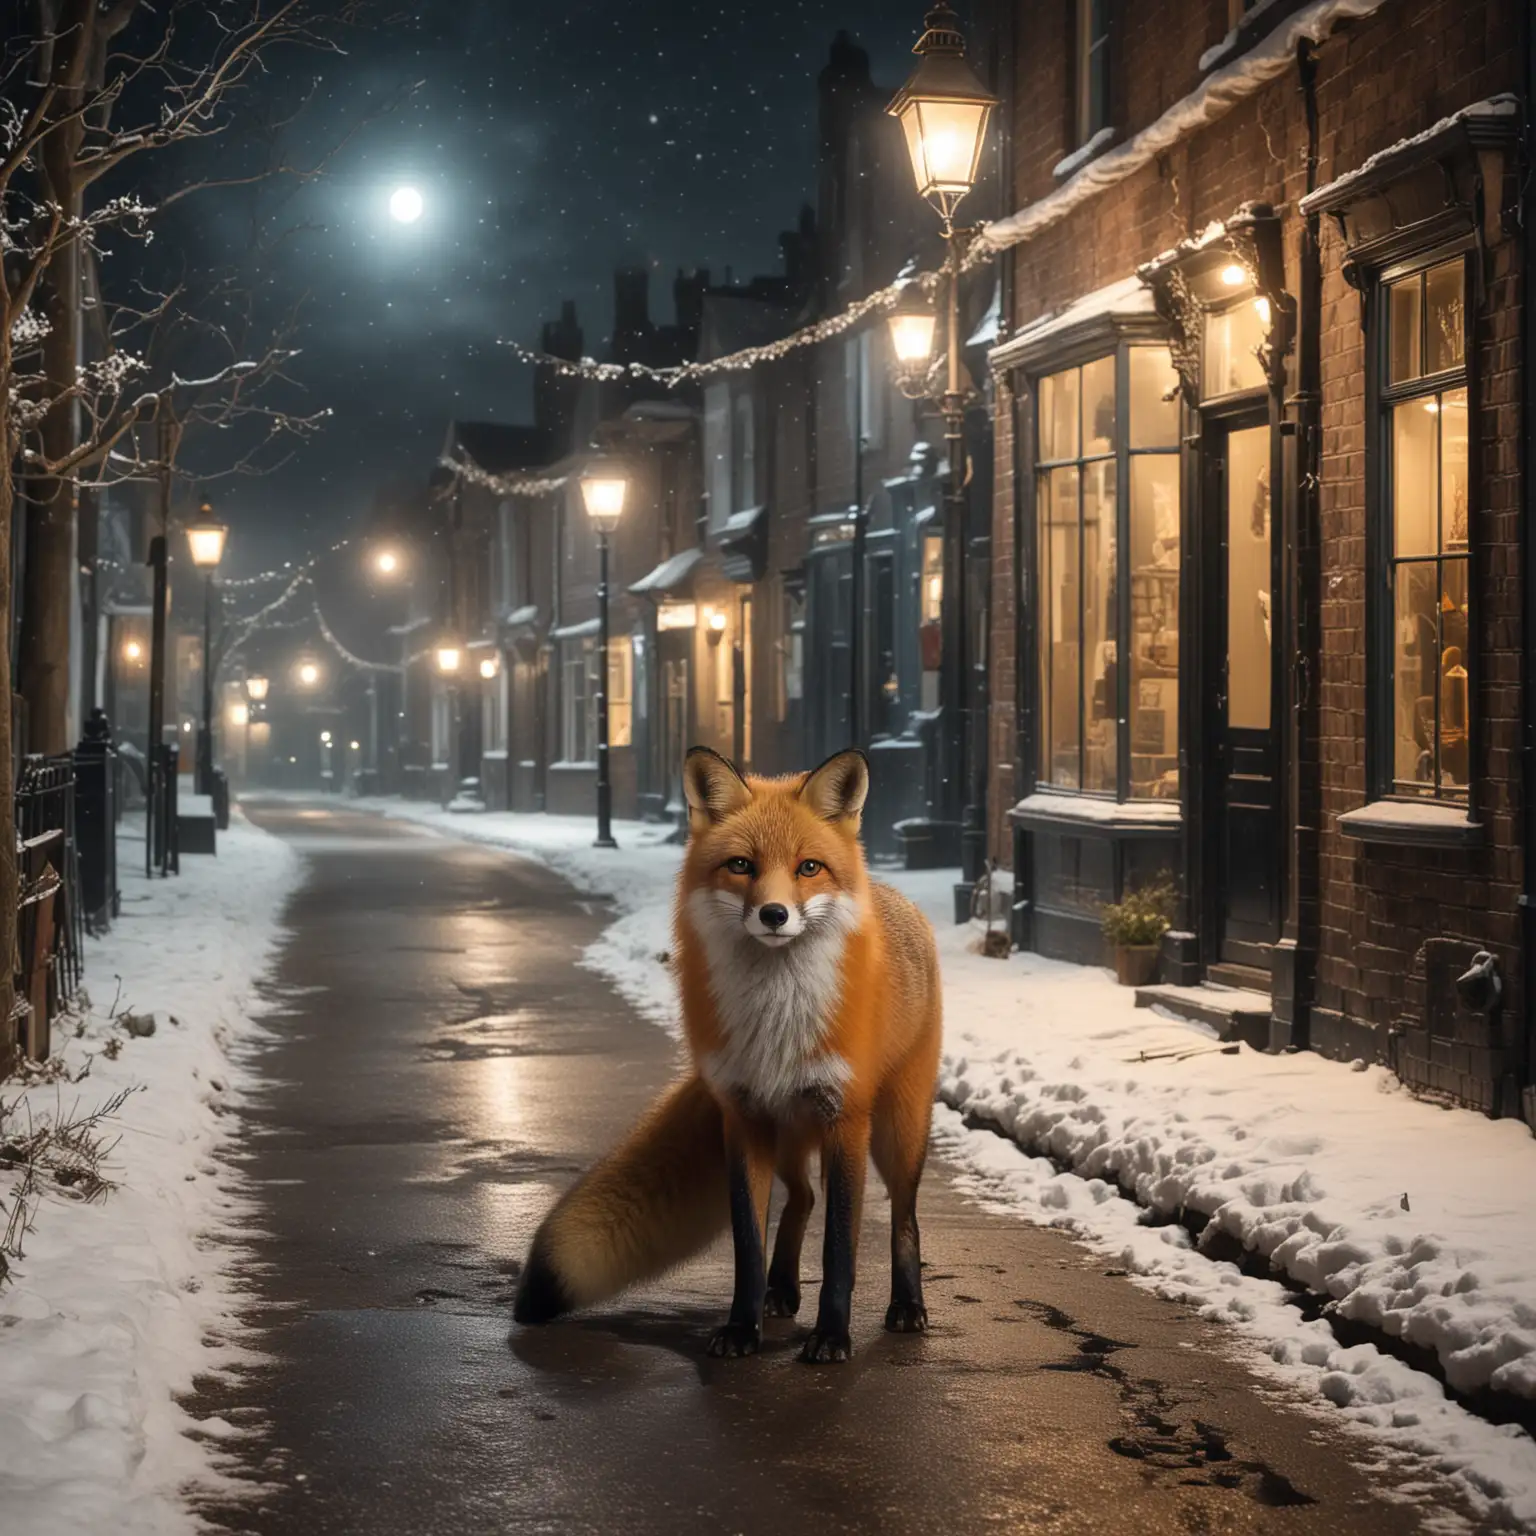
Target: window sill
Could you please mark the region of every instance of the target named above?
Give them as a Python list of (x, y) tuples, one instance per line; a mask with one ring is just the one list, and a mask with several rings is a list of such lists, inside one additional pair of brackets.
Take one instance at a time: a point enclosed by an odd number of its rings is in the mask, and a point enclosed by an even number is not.
[(1136, 838), (1167, 836), (1177, 833), (1182, 825), (1182, 809), (1177, 801), (1138, 801), (1121, 803), (1091, 796), (1036, 791), (1022, 800), (1007, 813), (1015, 824), (1036, 830), (1061, 832), (1071, 835), (1096, 835)]
[(1484, 825), (1471, 821), (1467, 807), (1442, 803), (1383, 800), (1337, 816), (1337, 826), (1344, 835), (1363, 841), (1393, 845), (1456, 848), (1472, 848), (1483, 844)]

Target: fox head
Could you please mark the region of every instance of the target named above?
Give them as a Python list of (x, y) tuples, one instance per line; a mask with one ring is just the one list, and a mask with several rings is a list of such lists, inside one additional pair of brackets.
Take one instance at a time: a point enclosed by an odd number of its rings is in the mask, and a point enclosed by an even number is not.
[(683, 876), (685, 893), (691, 899), (701, 895), (709, 922), (733, 929), (769, 948), (789, 947), (802, 937), (847, 931), (855, 925), (868, 882), (859, 837), (861, 815), (868, 789), (868, 763), (855, 748), (834, 755), (812, 772), (773, 779), (743, 777), (731, 763), (708, 748), (694, 747), (688, 754), (683, 774), (690, 821), (689, 853)]

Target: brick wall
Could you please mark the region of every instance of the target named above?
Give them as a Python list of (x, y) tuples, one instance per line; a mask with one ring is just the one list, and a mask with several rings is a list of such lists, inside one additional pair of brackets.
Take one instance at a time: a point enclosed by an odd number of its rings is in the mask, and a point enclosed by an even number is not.
[[(1478, 327), (1478, 577), (1477, 704), (1483, 723), (1481, 758), (1474, 766), (1487, 829), (1487, 846), (1474, 852), (1385, 849), (1342, 837), (1333, 818), (1365, 800), (1365, 408), (1360, 296), (1342, 279), (1339, 235), (1324, 227), (1321, 309), (1322, 482), (1316, 547), (1320, 569), (1318, 688), (1319, 889), (1315, 893), (1319, 951), (1318, 1006), (1366, 1026), (1391, 1025), (1401, 1011), (1413, 955), (1426, 937), (1444, 934), (1476, 939), (1497, 949), (1517, 990), (1519, 576), (1516, 551), (1520, 293), (1517, 251), (1508, 239), (1487, 252), (1485, 308)], [(1220, 119), (1013, 252), (1015, 328), (1134, 271), (1141, 262), (1249, 201), (1272, 202), (1284, 216), (1288, 284), (1295, 293), (1303, 225), (1294, 208), (1305, 187), (1307, 130), (1297, 70), (1291, 69)], [(1340, 29), (1318, 49), (1319, 179), (1327, 182), (1398, 139), (1416, 134), (1458, 107), (1519, 85), (1515, 0), (1468, 6), (1461, 0), (1389, 0), (1376, 16)], [(1199, 84), (1198, 55), (1225, 32), (1225, 4), (1150, 0), (1117, 8), (1114, 120), (1123, 141)], [(1068, 7), (1020, 3), (1012, 109), (1016, 207), (1039, 201), (1056, 189), (1051, 169), (1069, 149)], [(1017, 614), (1012, 419), (1007, 406), (999, 409), (993, 555), (992, 854), (1006, 864), (1012, 854), (1003, 811), (1030, 787), (1031, 773), (1014, 783)]]

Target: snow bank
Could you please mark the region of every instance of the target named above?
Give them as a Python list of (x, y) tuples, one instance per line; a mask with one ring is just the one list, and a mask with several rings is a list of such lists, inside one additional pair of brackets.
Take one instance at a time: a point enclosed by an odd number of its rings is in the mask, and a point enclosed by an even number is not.
[[(260, 1010), (252, 988), (270, 962), (283, 906), (298, 877), (299, 862), (288, 846), (237, 819), (221, 838), (216, 859), (184, 857), (179, 879), (148, 881), (142, 875), (142, 842), (120, 841), (123, 915), (106, 938), (86, 943), (89, 1012), (57, 1047), (71, 1071), (91, 1070), (78, 1084), (0, 1085), (0, 1097), (35, 1117), (91, 1109), (121, 1089), (137, 1087), (111, 1128), (120, 1135), (106, 1172), (121, 1185), (101, 1203), (74, 1203), (59, 1191), (44, 1194), (11, 1284), (0, 1290), (0, 1525), (9, 1536), (175, 1536), (198, 1528), (178, 1494), (188, 1484), (218, 1485), (210, 1448), (228, 1425), (197, 1425), (176, 1402), (197, 1375), (230, 1363), (239, 1354), (229, 1319), (237, 1298), (216, 1233), (247, 1220), (248, 1208), (215, 1155), (223, 1136), (222, 1119), (244, 1076), (229, 1054)], [(108, 1015), (154, 1014), (153, 1035), (128, 1035)], [(9, 1210), (16, 1175), (0, 1173), (0, 1199)]]

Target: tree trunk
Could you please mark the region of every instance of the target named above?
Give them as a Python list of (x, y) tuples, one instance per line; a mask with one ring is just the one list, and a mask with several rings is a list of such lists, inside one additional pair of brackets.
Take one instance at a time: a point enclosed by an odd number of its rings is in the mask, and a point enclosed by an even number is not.
[[(73, 481), (37, 476), (28, 482), (25, 562), (19, 642), (18, 686), (28, 705), (27, 750), (53, 754), (68, 750), (72, 607), (76, 583), (75, 537), (77, 494)], [(72, 0), (63, 9), (50, 75), (60, 88), (53, 107), (55, 124), (41, 141), (40, 165), (47, 192), (72, 222), (81, 217), (83, 194), (75, 164), (84, 135), (77, 113), (83, 97), (89, 62), (96, 48), (99, 13), (92, 0)], [(43, 345), (44, 390), (55, 399), (74, 385), (78, 363), (81, 319), (81, 251), (78, 241), (70, 237), (54, 253), (39, 288), (39, 307), (52, 328)], [(78, 408), (72, 399), (53, 408), (40, 425), (41, 448), (48, 461), (63, 461), (78, 444)]]
[[(18, 885), (15, 836), (11, 690), (11, 581), (15, 446), (6, 413), (0, 409), (0, 674), (4, 695), (0, 703), (0, 1072), (7, 1066), (5, 1059), (11, 1045), (11, 1026), (17, 954)], [(0, 384), (7, 384), (12, 374), (8, 338), (0, 340)]]

